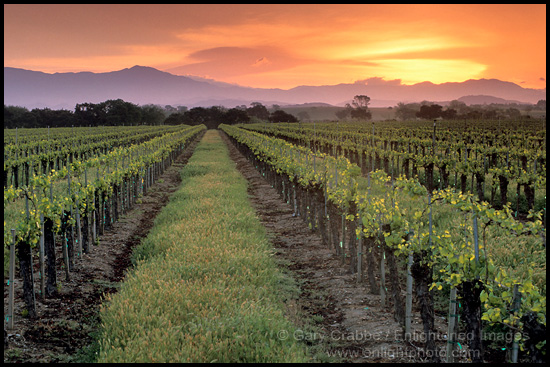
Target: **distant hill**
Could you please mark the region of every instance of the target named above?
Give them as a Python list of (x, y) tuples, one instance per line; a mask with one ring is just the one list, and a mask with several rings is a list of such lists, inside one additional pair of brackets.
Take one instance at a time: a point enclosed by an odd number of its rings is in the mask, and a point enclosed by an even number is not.
[(290, 108), (294, 107), (298, 108), (311, 107), (335, 107), (332, 105), (327, 103), (315, 102), (310, 102), (308, 103), (296, 104), (292, 104), (284, 105), (285, 108)]
[(318, 86), (301, 86), (285, 90), (277, 88), (270, 89), (245, 87), (194, 77), (178, 76), (149, 67), (136, 66), (122, 70), (103, 73), (82, 72), (74, 73), (56, 73), (52, 74), (4, 66), (4, 104), (22, 106), (29, 108), (73, 109), (77, 103), (91, 102), (96, 103), (111, 99), (120, 99), (137, 104), (184, 105), (188, 107), (220, 105), (227, 107), (242, 105), (249, 106), (251, 102), (260, 102), (267, 106), (274, 104), (283, 105), (311, 104), (341, 106), (351, 102), (355, 95), (365, 94), (371, 97), (371, 107), (382, 107), (395, 106), (398, 102), (445, 101), (482, 95), (494, 98), (534, 104), (542, 99), (546, 99), (546, 89), (527, 89), (513, 83), (492, 79), (469, 80), (461, 83), (451, 83), (435, 84), (427, 82), (410, 85), (403, 85), (398, 81), (385, 81), (380, 78), (372, 78), (350, 84), (345, 84)]
[(477, 104), (481, 105), (488, 104), (486, 105), (493, 104), (511, 104), (515, 103), (520, 105), (522, 102), (515, 100), (509, 100), (501, 98), (491, 96), (483, 95), (468, 95), (470, 96), (465, 96), (458, 98), (458, 100), (468, 105), (472, 105)]

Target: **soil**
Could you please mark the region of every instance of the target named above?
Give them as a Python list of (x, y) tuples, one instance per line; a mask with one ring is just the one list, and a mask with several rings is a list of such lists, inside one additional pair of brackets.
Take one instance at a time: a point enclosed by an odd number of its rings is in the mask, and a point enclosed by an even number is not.
[[(160, 177), (157, 181), (133, 208), (124, 215), (100, 236), (100, 243), (80, 259), (75, 260), (75, 269), (70, 274), (70, 280), (66, 280), (65, 273), (59, 265), (57, 274), (58, 294), (45, 299), (36, 295), (36, 305), (37, 317), (33, 319), (21, 316), (25, 307), (22, 297), (22, 285), (20, 281), (15, 280), (14, 330), (5, 330), (4, 347), (4, 362), (40, 363), (90, 361), (93, 356), (85, 357), (83, 353), (94, 354), (93, 335), (98, 331), (100, 306), (105, 295), (117, 291), (119, 282), (123, 279), (126, 271), (131, 265), (130, 257), (132, 250), (148, 233), (153, 226), (155, 217), (167, 203), (171, 194), (179, 188), (181, 181), (180, 172), (191, 156), (197, 143), (202, 137), (201, 133)], [(8, 281), (4, 278), (4, 315), (8, 315)], [(35, 290), (38, 285), (38, 264), (34, 265)], [(60, 250), (56, 257), (61, 262), (62, 255)], [(38, 262), (35, 256), (34, 263)]]
[[(317, 320), (318, 333), (304, 327), (303, 333), (292, 335), (314, 345), (320, 345), (327, 354), (338, 357), (345, 362), (425, 362), (427, 358), (422, 351), (422, 341), (404, 342), (401, 326), (393, 318), (391, 303), (382, 309), (379, 295), (369, 294), (366, 283), (357, 283), (355, 276), (334, 252), (322, 245), (321, 237), (309, 228), (301, 218), (293, 215), (293, 210), (229, 141), (221, 132), (237, 168), (249, 182), (248, 188), (250, 200), (261, 221), (266, 227), (274, 247), (275, 255), (290, 271), (300, 285), (301, 296), (292, 304), (288, 305), (289, 313), (300, 325), (301, 318)], [(15, 283), (15, 329), (5, 332), (4, 362), (71, 362), (83, 360), (74, 357), (83, 352), (94, 353), (93, 336), (98, 328), (98, 313), (104, 295), (115, 292), (129, 265), (132, 248), (144, 238), (152, 227), (157, 214), (167, 203), (171, 194), (180, 186), (180, 171), (192, 154), (199, 137), (162, 176), (137, 205), (101, 236), (99, 245), (77, 262), (77, 270), (72, 272), (70, 281), (66, 281), (63, 270), (58, 270), (58, 281), (61, 285), (58, 296), (44, 300), (37, 297), (37, 318), (33, 320), (20, 316), (24, 308), (20, 281)], [(422, 326), (418, 312), (413, 313), (413, 333), (422, 334)], [(4, 314), (7, 314), (7, 279), (4, 279)], [(439, 341), (443, 340), (444, 328), (442, 323), (437, 323)]]
[[(296, 314), (322, 321), (317, 325), (321, 331), (317, 332), (304, 331), (294, 335), (313, 344), (320, 342), (328, 355), (341, 358), (345, 362), (378, 362), (382, 363), (397, 362), (415, 363), (429, 361), (423, 349), (423, 340), (417, 336), (423, 336), (422, 324), (418, 310), (413, 305), (412, 335), (416, 337), (410, 342), (404, 340), (402, 328), (394, 319), (391, 301), (386, 300), (386, 307), (381, 307), (381, 297), (370, 293), (366, 283), (357, 283), (356, 277), (333, 251), (322, 244), (321, 236), (310, 228), (300, 217), (294, 216), (294, 209), (284, 201), (276, 191), (255, 168), (230, 142), (223, 132), (222, 136), (229, 148), (230, 156), (235, 162), (237, 168), (249, 182), (248, 191), (250, 200), (262, 223), (267, 229), (278, 258), (286, 265), (300, 284), (301, 293), (296, 305), (290, 306), (297, 309)], [(440, 348), (445, 345), (446, 326), (441, 322), (436, 322), (436, 339)]]

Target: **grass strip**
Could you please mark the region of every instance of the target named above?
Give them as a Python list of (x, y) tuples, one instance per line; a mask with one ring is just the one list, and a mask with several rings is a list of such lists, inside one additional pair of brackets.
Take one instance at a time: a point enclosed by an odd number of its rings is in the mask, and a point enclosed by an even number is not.
[(154, 228), (134, 251), (135, 268), (129, 272), (118, 293), (107, 298), (101, 310), (102, 334), (98, 362), (304, 362), (310, 360), (305, 344), (293, 338), (296, 327), (285, 315), (285, 300), (291, 297), (292, 281), (280, 271), (271, 255), (270, 245), (265, 231), (248, 200), (246, 180), (237, 171), (217, 131), (207, 131), (182, 173), (182, 185), (156, 219)]

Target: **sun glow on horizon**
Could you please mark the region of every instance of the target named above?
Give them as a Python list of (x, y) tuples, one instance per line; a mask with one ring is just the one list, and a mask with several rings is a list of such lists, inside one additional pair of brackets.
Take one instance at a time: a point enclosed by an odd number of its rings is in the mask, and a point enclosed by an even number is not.
[(221, 4), (193, 5), (12, 5), (4, 5), (4, 65), (52, 73), (84, 71), (101, 72), (119, 70), (136, 65), (149, 66), (178, 75), (206, 75), (215, 80), (253, 87), (288, 89), (300, 85), (324, 85), (346, 83), (376, 77), (388, 80), (400, 79), (403, 84), (458, 82), (470, 79), (493, 78), (515, 82), (523, 87), (546, 88), (546, 32), (545, 5), (469, 4), (421, 5), (417, 4), (363, 5), (286, 5), (282, 4), (244, 5)]
[(484, 65), (467, 60), (451, 60), (429, 59), (390, 59), (380, 61), (384, 67), (380, 68), (380, 74), (385, 76), (389, 79), (401, 79), (403, 84), (414, 84), (429, 81), (435, 84), (439, 84), (447, 82), (461, 82), (470, 79), (477, 79), (482, 77), (482, 73), (488, 68)]

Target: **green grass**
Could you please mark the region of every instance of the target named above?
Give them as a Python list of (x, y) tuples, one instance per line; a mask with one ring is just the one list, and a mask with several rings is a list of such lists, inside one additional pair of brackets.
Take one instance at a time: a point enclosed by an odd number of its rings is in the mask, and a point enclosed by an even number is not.
[(108, 299), (101, 310), (102, 332), (98, 362), (304, 362), (310, 360), (305, 345), (291, 337), (280, 338), (281, 333), (292, 336), (296, 328), (286, 315), (285, 301), (293, 296), (293, 281), (283, 274), (272, 257), (265, 230), (248, 201), (246, 180), (237, 172), (217, 131), (208, 131), (182, 172), (182, 185), (156, 219), (154, 227), (134, 252), (135, 267), (127, 276), (118, 293)]

